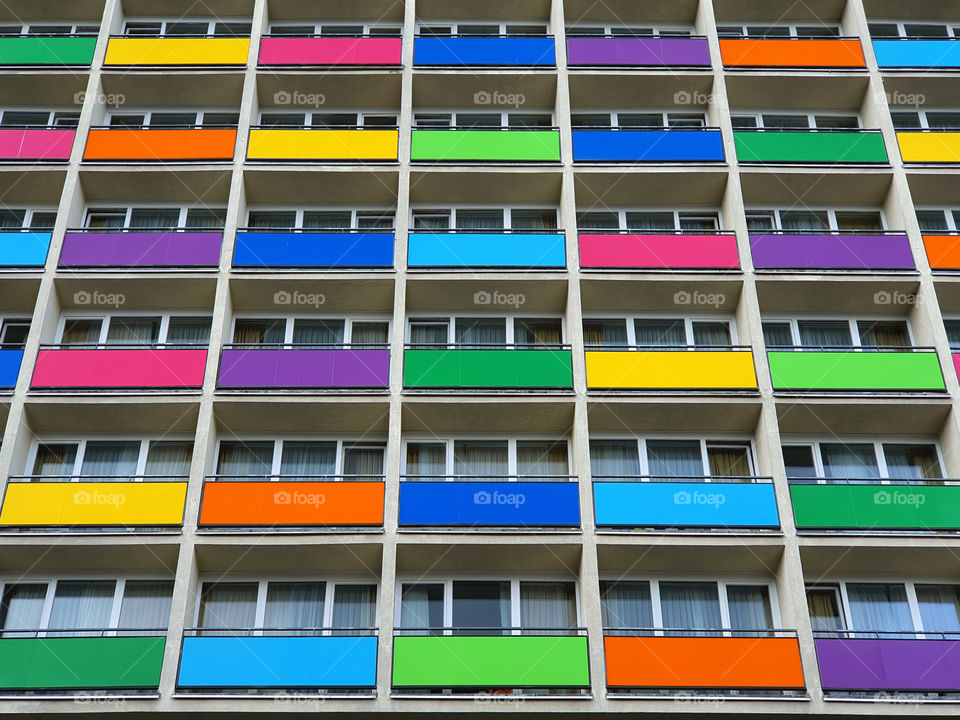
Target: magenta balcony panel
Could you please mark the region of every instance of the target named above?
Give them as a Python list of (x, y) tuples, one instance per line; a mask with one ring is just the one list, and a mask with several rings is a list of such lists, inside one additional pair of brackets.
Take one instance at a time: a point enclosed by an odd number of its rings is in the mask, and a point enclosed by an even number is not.
[(401, 62), (401, 39), (397, 37), (282, 37), (268, 36), (261, 39), (259, 62), (260, 66), (321, 66), (328, 67), (351, 66), (399, 66)]
[(775, 234), (750, 234), (750, 243), (754, 264), (757, 269), (805, 270), (810, 269), (843, 270), (913, 270), (915, 266), (907, 235), (902, 233), (872, 234), (866, 233), (819, 234), (786, 232)]
[(20, 160), (41, 161), (65, 161), (69, 160), (75, 134), (74, 129), (44, 128), (24, 129), (0, 128), (0, 161)]
[(568, 66), (575, 67), (710, 67), (710, 59), (707, 39), (701, 37), (689, 38), (617, 37), (569, 37), (567, 41)]
[(579, 234), (581, 268), (659, 269), (690, 269), (735, 270), (740, 268), (736, 238), (733, 233), (701, 234), (612, 233), (608, 234)]
[(218, 386), (222, 388), (386, 388), (389, 384), (389, 349), (279, 349), (227, 348), (222, 351)]
[(80, 231), (66, 233), (59, 263), (60, 267), (218, 267), (222, 237), (222, 232), (173, 232), (165, 231), (143, 232), (115, 232)]
[(30, 388), (39, 390), (62, 389), (189, 389), (202, 387), (207, 349), (153, 348), (120, 349), (104, 348), (74, 349), (67, 348), (47, 348), (39, 351)]

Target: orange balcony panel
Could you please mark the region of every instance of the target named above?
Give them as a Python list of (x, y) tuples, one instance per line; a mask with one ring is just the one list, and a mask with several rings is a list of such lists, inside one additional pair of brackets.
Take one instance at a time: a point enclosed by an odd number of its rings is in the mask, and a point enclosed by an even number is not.
[(233, 160), (237, 133), (235, 129), (159, 129), (93, 128), (89, 133), (83, 159), (87, 161), (122, 161), (126, 160), (167, 162), (172, 161), (198, 161)]

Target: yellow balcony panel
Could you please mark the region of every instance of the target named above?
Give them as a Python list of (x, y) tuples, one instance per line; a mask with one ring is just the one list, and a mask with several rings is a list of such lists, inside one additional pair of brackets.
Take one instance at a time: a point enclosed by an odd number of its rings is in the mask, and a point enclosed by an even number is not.
[(252, 160), (264, 160), (397, 161), (399, 132), (395, 130), (262, 129), (251, 129), (247, 157)]
[(678, 350), (674, 351), (586, 351), (587, 384), (589, 389), (714, 390), (755, 390), (757, 385), (752, 352), (743, 350), (715, 351)]
[(170, 37), (148, 38), (135, 38), (117, 37), (109, 40), (104, 62), (105, 66), (213, 66), (246, 65), (249, 51), (249, 38), (216, 37), (208, 38), (182, 38)]
[(904, 132), (896, 133), (903, 163), (960, 163), (960, 132), (947, 132), (935, 131), (933, 132)]

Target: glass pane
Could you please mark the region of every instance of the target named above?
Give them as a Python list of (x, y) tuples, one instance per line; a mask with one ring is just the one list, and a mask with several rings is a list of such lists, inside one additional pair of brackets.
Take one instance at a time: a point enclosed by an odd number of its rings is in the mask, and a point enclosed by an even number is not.
[(951, 350), (960, 350), (960, 321), (956, 320), (945, 320), (944, 324), (950, 345)]
[(625, 347), (627, 343), (627, 332), (624, 320), (584, 320), (584, 344), (590, 346)]
[(22, 210), (0, 210), (0, 228), (7, 229), (12, 229), (24, 227), (23, 226), (26, 213)]
[(61, 345), (75, 345), (96, 344), (99, 340), (101, 332), (102, 320), (82, 319), (78, 320), (66, 319), (63, 332), (61, 339)]
[(179, 224), (180, 209), (133, 209), (131, 213), (129, 227), (134, 228), (176, 228)]
[(368, 629), (376, 626), (376, 585), (351, 585), (337, 584), (334, 591), (334, 604), (332, 622), (334, 628)]
[(852, 479), (871, 479), (880, 477), (873, 444), (847, 444), (821, 443), (820, 448), (825, 478)]
[(557, 629), (570, 630), (577, 627), (577, 618), (574, 582), (520, 582), (520, 625), (526, 631), (537, 631), (547, 629)]
[(912, 632), (914, 628), (910, 612), (904, 585), (900, 584), (870, 583), (847, 583), (847, 592), (850, 608), (852, 628), (856, 630), (871, 631)]
[(562, 329), (561, 322), (557, 320), (523, 319), (515, 319), (514, 324), (514, 340), (516, 345), (529, 347), (544, 346), (558, 346), (562, 344)]
[(248, 223), (250, 228), (273, 229), (291, 229), (295, 227), (296, 213), (292, 211), (287, 212), (281, 211), (251, 211), (249, 214)]
[(507, 628), (511, 627), (510, 600), (510, 583), (494, 581), (454, 581), (453, 586), (452, 608), (453, 614), (453, 626), (465, 634), (503, 634), (499, 632), (474, 633), (470, 630), (489, 628)]
[(357, 126), (357, 113), (313, 113), (311, 120), (311, 126), (315, 127), (330, 128), (348, 128)]
[(446, 445), (441, 443), (416, 443), (407, 443), (406, 464), (406, 473), (409, 479), (421, 479), (425, 480), (438, 479), (447, 474), (446, 463)]
[(859, 119), (855, 116), (828, 116), (816, 115), (814, 119), (816, 127), (822, 129), (858, 129), (860, 126)]
[(916, 214), (921, 231), (947, 232), (950, 230), (945, 213), (940, 210), (918, 210)]
[(829, 221), (827, 211), (784, 211), (780, 213), (781, 229), (786, 230), (798, 231), (821, 230), (829, 229)]
[(640, 475), (640, 468), (638, 446), (636, 440), (590, 440), (590, 449), (591, 473), (594, 478), (603, 477), (617, 477), (632, 478)]
[(524, 477), (550, 476), (557, 477), (569, 475), (569, 468), (567, 456), (567, 443), (563, 441), (517, 441), (517, 472), (519, 476)]
[(317, 320), (297, 319), (294, 324), (293, 335), (293, 343), (297, 345), (310, 346), (327, 346), (331, 345), (340, 346), (344, 340), (344, 330), (345, 324), (343, 320)]
[(78, 446), (74, 443), (63, 443), (59, 444), (42, 444), (38, 445), (33, 471), (33, 475), (52, 477), (72, 475), (74, 468)]
[(786, 476), (789, 478), (812, 478), (816, 477), (816, 470), (814, 462), (813, 449), (811, 446), (789, 446), (787, 445), (782, 447), (782, 453), (785, 466)]
[(899, 111), (894, 111), (891, 115), (895, 129), (899, 131), (922, 129), (922, 124), (919, 112)]
[(616, 230), (620, 229), (620, 223), (618, 213), (614, 212), (581, 212), (577, 214), (577, 227), (582, 230)]
[(707, 443), (707, 458), (711, 477), (747, 477), (752, 475), (749, 447), (744, 446), (714, 445)]
[(303, 631), (295, 634), (304, 635), (314, 634), (309, 631), (323, 628), (325, 582), (272, 582), (268, 584), (263, 625), (266, 628)]
[(191, 127), (196, 124), (197, 114), (192, 112), (152, 112), (150, 118), (149, 125), (152, 127)]
[(765, 322), (761, 324), (765, 346), (769, 348), (780, 347), (791, 347), (793, 343), (791, 328), (789, 323)]
[(245, 320), (239, 319), (235, 321), (233, 342), (237, 344), (280, 344), (284, 342), (286, 327), (286, 321), (281, 319), (273, 320)]
[(416, 230), (441, 230), (450, 229), (451, 225), (451, 217), (449, 212), (419, 212), (415, 211), (413, 217), (413, 228)]
[(357, 229), (392, 229), (394, 225), (394, 213), (385, 211), (383, 212), (357, 212)]
[(127, 580), (125, 583), (118, 624), (118, 628), (127, 630), (166, 629), (169, 622), (173, 587), (173, 581), (137, 580)]
[(696, 441), (665, 441), (659, 440), (646, 442), (649, 473), (653, 478), (700, 478), (704, 476), (703, 462), (700, 443)]
[(188, 477), (192, 456), (192, 442), (186, 441), (177, 442), (167, 441), (150, 441), (145, 469), (145, 476), (166, 479), (178, 479)]
[(253, 628), (256, 620), (256, 608), (259, 585), (255, 582), (218, 582), (203, 584), (198, 624), (202, 628), (222, 630), (241, 630)]
[(385, 450), (382, 446), (357, 446), (346, 448), (344, 452), (343, 469), (344, 474), (365, 477), (379, 477), (383, 475)]
[(404, 628), (438, 629), (444, 626), (444, 586), (440, 584), (403, 584), (401, 593), (400, 626)]
[(600, 582), (602, 621), (604, 628), (623, 629), (646, 629), (654, 627), (650, 586), (648, 582)]
[(3, 112), (0, 122), (0, 126), (9, 127), (47, 126), (50, 118), (50, 113), (47, 111), (10, 111), (8, 110)]
[(746, 217), (748, 230), (752, 231), (771, 230), (776, 229), (775, 215), (772, 213), (747, 213)]
[(166, 345), (207, 345), (209, 341), (211, 322), (210, 318), (171, 318), (169, 322), (166, 340)]
[(909, 335), (906, 323), (902, 321), (879, 321), (875, 322), (858, 322), (861, 344), (865, 347), (906, 347), (910, 346)]
[(305, 127), (305, 113), (280, 113), (262, 112), (260, 119), (260, 127)]
[(209, 24), (205, 21), (201, 22), (193, 22), (180, 21), (176, 22), (167, 22), (165, 35), (186, 35), (203, 36), (207, 34)]
[(617, 125), (622, 128), (645, 129), (659, 129), (664, 127), (664, 116), (660, 113), (617, 113)]
[(188, 210), (186, 220), (186, 227), (191, 228), (206, 229), (215, 228), (222, 229), (225, 223), (226, 210), (198, 208)]
[(808, 610), (813, 631), (821, 631), (838, 630), (843, 629), (843, 622), (840, 612), (837, 591), (831, 588), (808, 588), (806, 592)]
[(385, 346), (388, 342), (388, 323), (384, 322), (353, 322), (351, 329), (351, 343), (354, 345), (376, 345)]
[(747, 631), (773, 629), (773, 621), (768, 590), (767, 586), (741, 586), (727, 585), (728, 606), (731, 629)]
[(44, 212), (34, 211), (31, 216), (29, 227), (32, 229), (51, 229), (54, 227), (56, 220), (56, 212)]
[(849, 348), (852, 344), (849, 324), (845, 321), (798, 321), (798, 327), (800, 343), (803, 347), (820, 348)]
[(682, 230), (691, 230), (695, 231), (699, 230), (708, 231), (719, 230), (719, 216), (715, 214), (697, 213), (679, 213), (679, 228)]
[(800, 115), (772, 114), (763, 114), (762, 117), (764, 127), (774, 129), (799, 129), (808, 128), (810, 124), (809, 120), (806, 116)]
[(717, 629), (721, 627), (720, 608), (717, 585), (712, 582), (661, 582), (659, 586), (663, 628), (670, 628), (696, 630)]
[(676, 229), (674, 214), (671, 212), (626, 212), (626, 226), (628, 230), (635, 231), (664, 230), (672, 230)]
[(87, 478), (102, 477), (111, 477), (132, 478), (136, 475), (140, 446), (140, 441), (87, 441), (81, 468), (80, 475)]
[(890, 478), (899, 479), (912, 479), (919, 480), (944, 478), (935, 446), (918, 444), (884, 444), (883, 449), (887, 467), (887, 473)]
[(635, 323), (636, 343), (638, 347), (670, 347), (687, 345), (685, 325), (683, 320), (638, 320)]
[(485, 230), (491, 230), (495, 229), (500, 230), (504, 228), (504, 214), (502, 210), (458, 210), (456, 214), (456, 225), (458, 229)]
[(302, 478), (308, 478), (312, 476), (327, 476), (334, 475), (336, 471), (336, 463), (337, 443), (333, 442), (284, 441), (282, 448), (280, 474), (284, 476), (294, 476)]
[(903, 26), (907, 37), (944, 38), (949, 37), (948, 29), (943, 24), (925, 23), (907, 23)]
[(511, 213), (511, 227), (515, 230), (551, 230), (557, 228), (557, 212), (554, 210), (513, 210)]
[(449, 327), (446, 321), (431, 322), (427, 321), (411, 321), (410, 326), (410, 344), (429, 346), (448, 343), (448, 331)]
[(506, 320), (502, 318), (456, 318), (456, 341), (458, 345), (474, 346), (479, 345), (506, 345)]
[[(47, 591), (47, 583), (31, 584), (27, 583), (7, 584), (4, 590), (2, 604), (0, 608), (0, 626), (6, 631), (13, 630), (35, 630), (39, 629)], [(15, 633), (3, 632), (2, 637), (16, 637)]]
[(117, 583), (113, 580), (99, 580), (97, 581), (59, 581), (56, 588), (48, 628), (52, 630), (92, 630), (108, 628)]
[(552, 126), (552, 120), (549, 114), (522, 114), (510, 113), (507, 118), (509, 128), (548, 128)]
[(838, 230), (843, 230), (866, 231), (883, 231), (884, 229), (881, 213), (869, 211), (838, 211), (835, 213)]
[(161, 318), (139, 318), (113, 317), (110, 321), (105, 344), (112, 345), (149, 345), (157, 343), (159, 336)]
[(347, 229), (351, 228), (352, 220), (352, 215), (350, 211), (333, 212), (332, 211), (324, 212), (306, 211), (303, 216), (303, 228), (308, 229)]
[(454, 446), (454, 475), (478, 479), (501, 479), (508, 474), (508, 446), (506, 441), (476, 441), (456, 440)]
[(2, 331), (0, 331), (0, 346), (8, 348), (23, 348), (30, 328), (30, 321), (7, 321), (2, 324)]
[(271, 474), (274, 445), (272, 441), (253, 442), (225, 441), (220, 443), (217, 470), (218, 475), (247, 477), (248, 476), (267, 476)]
[(731, 336), (729, 323), (725, 322), (714, 322), (694, 321), (692, 325), (694, 345), (698, 347), (727, 347), (731, 346)]
[(933, 632), (952, 633), (953, 640), (957, 638), (956, 633), (960, 632), (960, 587), (953, 585), (923, 585), (917, 584), (915, 588), (922, 624), (925, 631)]

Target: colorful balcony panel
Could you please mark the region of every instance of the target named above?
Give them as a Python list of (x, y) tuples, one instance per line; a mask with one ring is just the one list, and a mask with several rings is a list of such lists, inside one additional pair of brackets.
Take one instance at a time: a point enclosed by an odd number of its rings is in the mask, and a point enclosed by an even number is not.
[(801, 690), (805, 688), (798, 639), (794, 637), (710, 637), (627, 636), (608, 635), (604, 639), (606, 666), (606, 681), (609, 688), (735, 689), (754, 690)]
[(42, 268), (45, 264), (52, 236), (50, 231), (0, 231), (0, 267), (9, 268)]
[(666, 350), (662, 351), (586, 351), (587, 389), (712, 390), (757, 390), (757, 385), (752, 352), (743, 350), (717, 351)]
[(237, 233), (232, 266), (241, 268), (393, 268), (395, 235), (391, 232), (327, 233), (309, 232), (265, 232), (243, 231)]
[(928, 262), (932, 270), (960, 270), (960, 234), (926, 234), (922, 237)]
[(960, 41), (953, 39), (907, 39), (903, 40), (886, 39), (872, 41), (878, 65), (882, 69), (901, 69), (950, 70), (960, 68)]
[(416, 130), (412, 131), (411, 161), (471, 162), (560, 162), (559, 131), (553, 130)]
[(508, 67), (513, 66), (531, 67), (542, 66), (553, 67), (556, 63), (553, 37), (462, 37), (416, 37), (414, 41), (414, 66), (463, 66), (467, 67), (486, 66)]
[(186, 689), (259, 688), (297, 689), (320, 688), (374, 688), (376, 683), (377, 636), (298, 636), (294, 637), (274, 636), (190, 636), (184, 637), (176, 687)]
[(386, 388), (389, 384), (389, 349), (274, 349), (234, 348), (222, 350), (218, 387), (223, 388), (311, 388), (315, 389), (362, 388)]
[(881, 234), (857, 233), (829, 234), (758, 234), (750, 233), (750, 243), (754, 266), (758, 269), (796, 270), (914, 270), (915, 266), (907, 234), (895, 233)]
[(771, 482), (723, 482), (721, 478), (714, 482), (647, 482), (623, 480), (607, 481), (595, 478), (593, 486), (596, 522), (597, 527), (638, 528), (643, 527), (696, 528), (744, 528), (777, 529), (780, 525), (774, 488)]
[(207, 353), (207, 349), (82, 349), (52, 348), (39, 351), (30, 388), (36, 390), (75, 389), (199, 389), (202, 385)]
[(739, 163), (804, 164), (884, 164), (889, 162), (881, 133), (874, 131), (822, 131), (818, 132), (765, 130), (761, 131), (738, 130), (733, 133)]
[(710, 61), (707, 38), (581, 37), (568, 37), (567, 42), (567, 62), (569, 67), (679, 67), (710, 68)]
[(35, 527), (130, 526), (178, 526), (182, 525), (187, 482), (158, 482), (154, 481), (122, 482), (43, 482), (39, 481), (19, 482), (10, 481), (7, 485), (0, 517), (0, 526)]
[(570, 349), (544, 350), (487, 349), (406, 349), (404, 357), (404, 386), (408, 388), (507, 388), (545, 388), (572, 389), (572, 357)]
[(427, 481), (409, 480), (400, 483), (399, 522), (400, 526), (538, 527), (580, 527), (579, 490), (577, 482), (493, 482)]
[(116, 66), (133, 67), (140, 66), (157, 67), (180, 66), (246, 66), (249, 50), (249, 38), (215, 37), (192, 38), (186, 37), (113, 37), (109, 39), (104, 62), (105, 66)]
[(897, 132), (897, 138), (901, 156), (904, 163), (960, 163), (960, 132), (939, 131), (929, 132)]
[(725, 160), (722, 137), (719, 130), (591, 130), (575, 128), (572, 133), (574, 162), (676, 162), (680, 163), (721, 162)]
[(0, 390), (12, 390), (16, 385), (22, 363), (23, 355), (23, 349), (8, 348), (0, 348)]
[(287, 66), (308, 67), (399, 66), (401, 62), (401, 37), (294, 37), (274, 36), (261, 38), (259, 61), (260, 66)]
[(834, 69), (866, 69), (866, 64), (860, 39), (832, 39), (798, 38), (792, 39), (758, 38), (730, 39), (721, 38), (719, 44), (724, 67), (750, 69), (780, 68), (813, 69), (821, 68)]
[(196, 128), (192, 129), (168, 129), (92, 128), (89, 133), (83, 159), (87, 161), (128, 161), (132, 160), (146, 162), (195, 161), (228, 161), (233, 159), (237, 131), (233, 129)]
[(64, 162), (69, 160), (75, 136), (75, 129), (49, 128), (20, 129), (8, 128), (0, 128), (0, 161), (29, 161)]
[(77, 690), (111, 690), (154, 689), (158, 687), (165, 643), (165, 637), (69, 637), (13, 638), (0, 638), (0, 688), (9, 691), (23, 690), (44, 691)]
[(392, 684), (394, 688), (542, 688), (589, 688), (589, 669), (586, 636), (555, 636), (517, 635), (476, 637), (456, 635), (452, 636), (398, 636), (394, 638)]
[(835, 637), (817, 637), (815, 643), (822, 687), (825, 692), (856, 691), (956, 692), (960, 690), (960, 640), (950, 640), (901, 638)]
[(579, 238), (580, 262), (582, 269), (651, 269), (690, 270), (736, 270), (740, 268), (736, 237), (733, 233), (699, 234), (681, 233), (677, 234), (635, 233), (614, 234), (580, 233)]
[(251, 129), (247, 158), (251, 160), (274, 160), (387, 161), (396, 162), (398, 153), (398, 130), (362, 130), (274, 129)]
[(46, 36), (24, 37), (10, 36), (0, 38), (0, 66), (89, 66), (92, 61), (97, 40), (95, 36)]
[(275, 527), (294, 526), (298, 527), (319, 526), (379, 526), (383, 524), (384, 486), (383, 481), (262, 481), (208, 480), (204, 485), (198, 524), (202, 527)]
[(409, 234), (408, 257), (408, 268), (550, 268), (561, 269), (566, 266), (564, 235), (560, 233), (526, 233), (414, 232)]
[(798, 529), (831, 530), (960, 530), (960, 485), (883, 485), (879, 483), (834, 483), (820, 484), (793, 481), (789, 488)]
[(945, 386), (936, 352), (900, 352), (824, 351), (803, 350), (799, 351), (769, 351), (768, 356), (774, 390), (847, 391), (943, 391)]
[(209, 267), (214, 268), (218, 266), (223, 236), (222, 232), (123, 232), (76, 231), (65, 233), (59, 267), (81, 267), (98, 268), (121, 267), (173, 267), (180, 268)]

